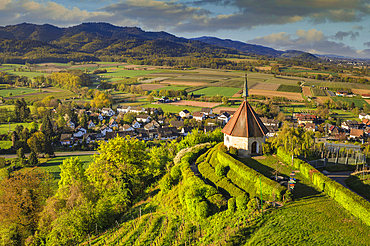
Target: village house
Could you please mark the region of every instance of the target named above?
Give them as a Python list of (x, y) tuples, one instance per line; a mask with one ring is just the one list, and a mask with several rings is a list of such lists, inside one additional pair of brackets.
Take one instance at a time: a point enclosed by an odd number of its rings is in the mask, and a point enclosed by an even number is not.
[(131, 126), (127, 124), (125, 124), (121, 126), (119, 128), (120, 131), (134, 131), (135, 129)]
[(96, 141), (97, 141), (98, 135), (97, 133), (86, 133), (88, 134), (84, 134), (83, 137), (83, 138), (87, 144), (92, 143)]
[(193, 127), (183, 127), (181, 130), (181, 135), (186, 136), (191, 133), (191, 132), (193, 129)]
[(140, 128), (141, 126), (141, 124), (136, 120), (134, 120), (132, 124), (132, 127), (136, 129)]
[(263, 118), (260, 118), (262, 122), (262, 124), (263, 122), (265, 126), (272, 126), (279, 127), (279, 121), (274, 119), (269, 119), (265, 117), (261, 117)]
[(73, 139), (72, 134), (61, 134), (60, 140), (60, 144), (63, 145), (69, 145), (73, 144)]
[(172, 125), (172, 126), (177, 128), (178, 129), (182, 127), (184, 127), (184, 121), (180, 121), (172, 120), (171, 122), (170, 120), (170, 125)]
[(231, 117), (232, 117), (236, 111), (234, 110), (221, 110), (220, 113), (220, 115), (224, 113), (228, 113), (230, 118)]
[(218, 128), (221, 128), (219, 126), (215, 126), (211, 125), (213, 126), (205, 126), (203, 130), (204, 132), (205, 133), (212, 132)]
[(315, 132), (316, 130), (316, 125), (313, 123), (307, 123), (305, 124), (305, 128), (307, 131), (311, 131)]
[(317, 118), (316, 117), (315, 115), (303, 114), (296, 114), (297, 121), (299, 125), (302, 124), (311, 123), (315, 123)]
[(88, 129), (91, 129), (96, 127), (95, 123), (91, 120), (88, 122)]
[(189, 118), (191, 116), (189, 111), (187, 109), (183, 109), (185, 110), (182, 110), (179, 114), (180, 117), (185, 118)]
[(79, 138), (83, 137), (84, 134), (86, 134), (87, 130), (81, 126), (80, 125), (75, 129), (75, 133), (74, 131), (73, 135), (75, 138)]
[(336, 134), (338, 134), (340, 132), (337, 126), (332, 125), (329, 129), (329, 133), (333, 135)]
[(153, 122), (146, 124), (144, 127), (145, 130), (152, 130), (156, 128), (156, 127)]
[(352, 139), (356, 139), (358, 140), (363, 139), (364, 135), (364, 131), (361, 129), (350, 129), (350, 131), (349, 138)]
[(210, 108), (203, 108), (199, 111), (202, 113), (203, 113), (208, 116), (210, 114), (212, 114), (212, 109)]
[(137, 115), (136, 119), (138, 122), (149, 123), (151, 119), (152, 118), (148, 115), (144, 115), (140, 114), (138, 115)]
[(349, 131), (351, 129), (358, 129), (359, 127), (359, 125), (357, 121), (349, 120), (345, 121), (341, 123), (341, 128), (346, 130)]
[(361, 120), (366, 119), (370, 120), (370, 115), (369, 115), (365, 113), (360, 113), (359, 116), (360, 121)]
[(201, 121), (206, 119), (206, 115), (203, 113), (199, 112), (195, 112), (194, 114), (193, 112), (193, 118), (198, 121)]
[(217, 116), (217, 119), (223, 122), (223, 124), (226, 124), (230, 119), (230, 114), (228, 112), (224, 112), (220, 114)]
[(120, 105), (118, 106), (117, 107), (117, 112), (120, 113), (128, 113), (130, 111), (131, 107), (131, 106), (124, 105)]
[(132, 106), (129, 112), (138, 114), (143, 113), (145, 113), (145, 108), (144, 108), (140, 106), (134, 106), (133, 108)]
[(157, 120), (159, 124), (164, 124), (164, 123), (166, 119), (167, 118), (162, 115), (160, 115), (159, 117), (158, 115), (158, 120)]
[(114, 139), (118, 135), (119, 137), (126, 138), (126, 136), (134, 137), (132, 136), (134, 136), (134, 132), (132, 131), (113, 131), (111, 132), (107, 132), (107, 135), (105, 137), (106, 140)]
[(110, 108), (102, 108), (101, 114), (102, 112), (102, 114), (110, 117), (116, 114), (115, 113), (111, 108)]
[(370, 120), (368, 119), (363, 119), (362, 121), (362, 125), (363, 124), (366, 126), (370, 126)]
[(106, 136), (107, 131), (108, 132), (112, 132), (113, 130), (109, 127), (106, 125), (104, 125), (99, 129), (102, 135), (105, 136)]
[(117, 127), (118, 129), (119, 126), (117, 122), (116, 123), (115, 119), (111, 118), (109, 122), (109, 127), (113, 129), (113, 127)]
[(277, 133), (279, 130), (280, 129), (276, 126), (266, 126), (266, 127), (268, 131), (266, 134), (266, 137), (274, 137)]
[(336, 96), (347, 96), (348, 95), (348, 91), (344, 90), (339, 90), (337, 91), (336, 92)]

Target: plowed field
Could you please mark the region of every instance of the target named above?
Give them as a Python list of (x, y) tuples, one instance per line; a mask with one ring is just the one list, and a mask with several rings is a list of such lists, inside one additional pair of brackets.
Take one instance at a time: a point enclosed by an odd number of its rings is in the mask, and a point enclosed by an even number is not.
[(302, 87), (303, 94), (306, 96), (312, 96), (312, 94), (310, 88), (311, 87)]
[(299, 101), (303, 100), (303, 99), (300, 93), (285, 92), (279, 91), (272, 91), (262, 90), (250, 89), (249, 92), (250, 95), (254, 95), (252, 94), (258, 95), (262, 95), (271, 98), (274, 96), (283, 97), (285, 97), (291, 100), (295, 100)]

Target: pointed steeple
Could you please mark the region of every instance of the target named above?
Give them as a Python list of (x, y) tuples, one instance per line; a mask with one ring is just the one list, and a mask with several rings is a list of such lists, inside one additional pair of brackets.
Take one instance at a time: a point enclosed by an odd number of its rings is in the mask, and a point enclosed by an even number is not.
[(248, 92), (247, 81), (247, 74), (244, 75), (244, 80), (243, 95), (244, 101), (246, 101), (248, 96), (249, 96)]

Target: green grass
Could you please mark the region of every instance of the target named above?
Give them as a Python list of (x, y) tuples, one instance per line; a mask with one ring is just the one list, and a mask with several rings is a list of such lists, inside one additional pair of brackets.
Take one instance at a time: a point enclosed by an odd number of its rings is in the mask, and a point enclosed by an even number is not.
[(218, 87), (208, 87), (206, 88), (194, 91), (193, 93), (196, 95), (210, 96), (223, 95), (221, 96), (231, 97), (239, 91), (240, 91), (240, 88), (219, 87)]
[(51, 96), (57, 99), (63, 100), (64, 99), (68, 99), (72, 97), (76, 97), (77, 95), (74, 93), (70, 91), (66, 90), (61, 90), (63, 91), (57, 92), (43, 93), (35, 95), (28, 96), (26, 95), (25, 94), (24, 99), (27, 101), (39, 101), (43, 99), (44, 97)]
[(354, 175), (352, 175), (345, 180), (345, 183), (353, 190), (357, 193), (365, 198), (365, 199), (370, 200), (370, 174), (368, 173), (363, 174), (365, 175), (360, 174)]
[(337, 73), (325, 71), (311, 70), (300, 70), (292, 68), (286, 68), (281, 70), (284, 72), (288, 73), (292, 72), (293, 73), (313, 73), (318, 74), (318, 73), (322, 74), (321, 73), (333, 75), (338, 75)]
[(166, 104), (159, 104), (161, 105), (155, 104), (148, 104), (150, 103), (141, 106), (146, 107), (157, 108), (161, 107), (164, 112), (176, 113), (180, 113), (179, 112), (185, 109), (190, 110), (188, 111), (193, 112), (200, 111), (201, 107), (197, 107), (181, 105), (181, 106)]
[(176, 90), (181, 90), (189, 88), (190, 87), (175, 86), (165, 86), (163, 87), (158, 89), (154, 89), (153, 91), (168, 90), (173, 90), (178, 91)]
[(280, 85), (278, 89), (276, 90), (279, 91), (288, 92), (301, 93), (302, 91), (301, 87), (297, 85), (296, 86), (294, 85), (282, 85), (284, 84)]
[(23, 95), (37, 92), (37, 90), (28, 88), (13, 88), (11, 89), (4, 89), (0, 90), (0, 96), (4, 97), (8, 97), (8, 94), (11, 93), (13, 94), (11, 96)]
[(39, 165), (39, 169), (40, 168), (46, 171), (47, 171), (52, 174), (56, 181), (56, 182), (60, 180), (60, 170), (61, 172), (59, 165), (61, 165), (62, 164), (64, 159), (70, 158), (74, 158), (78, 157), (84, 164), (84, 168), (86, 169), (93, 160), (93, 155), (83, 155), (79, 156), (75, 155), (70, 155), (72, 156), (64, 156), (56, 157), (50, 160), (49, 161)]
[(0, 148), (3, 149), (9, 149), (12, 145), (12, 141), (0, 141)]
[(313, 96), (326, 96), (326, 95), (325, 91), (319, 88), (311, 88), (311, 89)]
[(351, 105), (353, 101), (355, 105), (355, 106), (359, 108), (363, 108), (364, 103), (365, 104), (369, 105), (368, 104), (364, 99), (358, 98), (339, 97), (331, 97), (331, 98), (334, 102), (338, 102), (338, 101), (342, 103), (342, 105), (345, 101), (346, 102), (350, 105)]
[[(0, 134), (6, 134), (9, 130), (9, 124), (7, 123), (1, 123), (0, 126)], [(30, 124), (31, 123), (10, 123), (10, 130), (13, 131), (14, 131), (16, 126), (19, 125), (23, 125), (26, 129), (26, 127), (28, 128)]]

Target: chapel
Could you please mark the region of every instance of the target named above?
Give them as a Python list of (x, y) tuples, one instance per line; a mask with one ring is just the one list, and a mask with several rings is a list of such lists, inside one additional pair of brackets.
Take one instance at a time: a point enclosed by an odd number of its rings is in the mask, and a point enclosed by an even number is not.
[(227, 148), (234, 147), (238, 149), (238, 156), (249, 156), (262, 154), (262, 144), (265, 143), (266, 134), (268, 133), (268, 130), (259, 117), (248, 102), (247, 99), (248, 95), (247, 80), (247, 76), (245, 76), (243, 94), (244, 100), (232, 117), (222, 130), (224, 134), (224, 144)]

